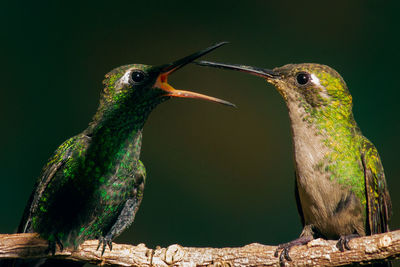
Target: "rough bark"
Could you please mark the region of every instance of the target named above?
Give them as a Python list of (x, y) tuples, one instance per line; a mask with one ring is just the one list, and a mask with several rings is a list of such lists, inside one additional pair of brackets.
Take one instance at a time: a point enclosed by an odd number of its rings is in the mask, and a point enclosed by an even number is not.
[[(66, 248), (62, 252), (58, 251), (53, 256), (46, 253), (48, 243), (41, 239), (35, 234), (15, 234), (11, 235), (3, 234), (0, 238), (0, 259), (9, 258), (36, 258), (40, 257), (61, 258), (101, 265), (138, 266), (157, 266), (161, 267), (176, 266), (279, 266), (279, 260), (273, 255), (277, 247), (254, 243), (238, 248), (207, 248), (185, 247), (175, 244), (165, 248), (149, 249), (143, 243), (136, 246), (113, 243), (112, 252), (107, 248), (103, 256), (97, 248), (98, 240), (89, 240), (84, 243), (76, 250)], [(376, 260), (400, 257), (400, 230), (372, 236), (352, 239), (349, 244), (352, 249), (341, 253), (336, 247), (336, 241), (330, 241), (319, 239), (311, 241), (308, 245), (295, 247), (290, 252), (292, 261), (286, 262), (286, 266), (337, 266), (354, 263), (365, 263)]]

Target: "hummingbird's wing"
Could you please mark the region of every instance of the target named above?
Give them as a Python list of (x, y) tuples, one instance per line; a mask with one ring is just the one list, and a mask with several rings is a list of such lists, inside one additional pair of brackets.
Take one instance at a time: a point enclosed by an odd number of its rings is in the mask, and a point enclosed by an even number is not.
[(31, 223), (32, 219), (32, 215), (37, 208), (39, 201), (46, 190), (48, 186), (53, 180), (58, 172), (63, 169), (63, 167), (68, 160), (71, 156), (72, 152), (75, 148), (76, 140), (78, 139), (78, 135), (67, 140), (61, 145), (57, 149), (42, 170), (41, 174), (37, 180), (33, 190), (26, 206), (19, 226), (17, 232), (20, 233), (32, 232), (33, 231)]
[(362, 162), (364, 170), (366, 192), (367, 206), (369, 230), (371, 234), (383, 233), (389, 231), (388, 222), (391, 216), (391, 201), (388, 190), (382, 164), (377, 150), (373, 144), (369, 140), (364, 137), (362, 151)]

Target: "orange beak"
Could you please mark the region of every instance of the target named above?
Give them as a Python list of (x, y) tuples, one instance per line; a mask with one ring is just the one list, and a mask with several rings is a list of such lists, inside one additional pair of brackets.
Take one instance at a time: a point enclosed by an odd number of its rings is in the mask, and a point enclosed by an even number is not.
[(175, 97), (190, 98), (201, 99), (205, 100), (219, 103), (230, 106), (236, 107), (235, 105), (227, 101), (213, 97), (193, 92), (181, 90), (174, 89), (171, 85), (168, 84), (167, 80), (169, 75), (175, 71), (188, 64), (200, 57), (204, 55), (225, 44), (227, 42), (222, 42), (215, 45), (195, 53), (176, 61), (173, 63), (166, 65), (160, 66), (160, 73), (154, 85), (156, 87), (161, 89), (166, 92), (166, 96)]

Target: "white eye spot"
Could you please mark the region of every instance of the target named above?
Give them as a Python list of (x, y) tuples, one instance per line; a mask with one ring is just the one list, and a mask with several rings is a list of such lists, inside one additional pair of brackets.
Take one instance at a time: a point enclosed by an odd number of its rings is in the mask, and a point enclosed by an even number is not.
[(130, 74), (131, 74), (131, 70), (127, 70), (129, 71), (126, 71), (124, 75), (120, 78), (120, 81), (119, 81), (121, 85), (124, 84), (129, 84)]
[(319, 93), (322, 98), (329, 99), (329, 96), (327, 91), (325, 87), (321, 85), (319, 78), (314, 74), (311, 74), (311, 82), (318, 87), (322, 89)]
[(315, 74), (311, 74), (311, 82), (319, 87), (321, 87), (320, 81), (318, 77), (317, 78)]
[(120, 89), (124, 87), (125, 85), (129, 85), (129, 81), (132, 69), (131, 71), (131, 69), (127, 71), (126, 71), (123, 76), (119, 79), (115, 85), (115, 89), (119, 90)]

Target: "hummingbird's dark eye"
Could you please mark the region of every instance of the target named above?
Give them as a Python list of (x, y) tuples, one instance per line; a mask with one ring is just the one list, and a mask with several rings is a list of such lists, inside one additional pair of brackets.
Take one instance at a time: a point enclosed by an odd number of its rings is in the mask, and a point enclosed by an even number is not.
[(307, 73), (298, 73), (296, 76), (297, 83), (301, 85), (304, 85), (308, 83), (310, 79), (310, 75)]
[(131, 75), (131, 79), (134, 83), (138, 83), (143, 81), (145, 79), (146, 75), (144, 72), (137, 70), (133, 71), (132, 71)]

